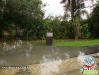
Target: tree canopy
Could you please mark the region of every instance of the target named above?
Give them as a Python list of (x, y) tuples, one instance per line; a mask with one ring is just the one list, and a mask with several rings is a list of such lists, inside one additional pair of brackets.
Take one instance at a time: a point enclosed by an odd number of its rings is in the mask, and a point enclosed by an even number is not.
[[(3, 39), (9, 36), (10, 39), (14, 38), (15, 39), (30, 40), (41, 39), (45, 39), (46, 37), (46, 32), (53, 32), (54, 34), (54, 38), (57, 39), (67, 39), (82, 38), (80, 39), (89, 38), (99, 38), (99, 34), (98, 36), (99, 30), (99, 23), (98, 25), (99, 17), (98, 19), (99, 7), (97, 3), (97, 7), (95, 7), (92, 13), (88, 19), (86, 20), (81, 19), (81, 14), (85, 13), (89, 14), (84, 10), (81, 10), (84, 8), (84, 4), (83, 1), (85, 0), (62, 0), (61, 4), (62, 3), (67, 3), (64, 5), (65, 9), (65, 13), (64, 16), (58, 16), (54, 17), (49, 15), (48, 17), (44, 18), (45, 12), (41, 8), (47, 5), (43, 4), (41, 0), (0, 0), (0, 38), (4, 38)], [(71, 15), (69, 16), (66, 12), (67, 12), (70, 11), (71, 13)], [(70, 21), (68, 21), (68, 18), (71, 17), (73, 19)]]

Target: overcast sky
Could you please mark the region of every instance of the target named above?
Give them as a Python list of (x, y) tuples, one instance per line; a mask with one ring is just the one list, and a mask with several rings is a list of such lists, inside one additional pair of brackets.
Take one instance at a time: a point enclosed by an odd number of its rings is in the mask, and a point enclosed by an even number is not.
[[(64, 4), (60, 4), (61, 0), (42, 0), (43, 3), (47, 3), (48, 6), (44, 7), (45, 12), (45, 16), (52, 15), (52, 16), (63, 15), (64, 14), (63, 5)], [(91, 0), (86, 0), (85, 5), (87, 7), (92, 5), (93, 4), (89, 1)], [(90, 14), (91, 10), (90, 8), (86, 8), (86, 9)]]
[(59, 15), (63, 15), (64, 13), (63, 6), (62, 8), (63, 4), (60, 4), (60, 1), (62, 0), (41, 0), (44, 2), (42, 3), (47, 3), (48, 7), (47, 5), (44, 9), (45, 9), (45, 16), (52, 15), (54, 16)]

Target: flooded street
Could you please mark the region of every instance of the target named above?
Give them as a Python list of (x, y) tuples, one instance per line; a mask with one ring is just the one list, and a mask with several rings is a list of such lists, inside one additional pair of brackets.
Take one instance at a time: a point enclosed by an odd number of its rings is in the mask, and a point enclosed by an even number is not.
[[(9, 43), (10, 42), (4, 42), (0, 44), (1, 53), (0, 56), (0, 67), (5, 66), (16, 66), (33, 65), (38, 65), (42, 67), (44, 66), (44, 68), (41, 68), (40, 71), (42, 73), (38, 74), (33, 74), (36, 75), (54, 75), (54, 73), (53, 74), (49, 72), (54, 72), (54, 71), (58, 73), (55, 73), (55, 75), (77, 75), (75, 74), (83, 75), (80, 71), (71, 71), (71, 70), (74, 70), (81, 67), (73, 67), (73, 65), (69, 65), (69, 66), (69, 67), (65, 67), (70, 63), (70, 62), (74, 64), (76, 63), (77, 65), (77, 63), (80, 64), (77, 61), (77, 59), (74, 59), (74, 58), (84, 55), (92, 54), (98, 52), (98, 49), (97, 49), (90, 47), (64, 47), (48, 46), (38, 46), (32, 45), (35, 43), (29, 42), (22, 42), (21, 40), (17, 42), (14, 41)], [(70, 66), (70, 69), (71, 72), (67, 72), (69, 68)], [(62, 67), (64, 63), (64, 68), (61, 68), (61, 65)], [(59, 66), (60, 64), (60, 69), (57, 68), (59, 68), (58, 64)], [(73, 60), (70, 59), (73, 58)], [(31, 68), (33, 67), (31, 66), (30, 66)], [(67, 70), (66, 72), (64, 71)], [(45, 67), (44, 65), (45, 63)], [(46, 74), (45, 72), (46, 70)], [(68, 60), (70, 61), (67, 61)]]
[(0, 75), (99, 75), (99, 0), (48, 0), (0, 0)]

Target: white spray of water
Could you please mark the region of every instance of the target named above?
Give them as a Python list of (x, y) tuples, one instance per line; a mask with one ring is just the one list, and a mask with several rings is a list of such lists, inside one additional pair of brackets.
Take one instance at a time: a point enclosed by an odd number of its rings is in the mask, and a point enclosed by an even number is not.
[(30, 52), (29, 51), (25, 51), (27, 52), (25, 53), (27, 58), (31, 57), (30, 56)]
[(16, 41), (15, 41), (13, 45), (9, 45), (5, 42), (3, 42), (3, 48), (4, 52), (16, 50), (16, 49), (21, 48), (21, 44), (24, 43), (20, 40)]
[(31, 43), (28, 42), (27, 44), (28, 46), (28, 50), (31, 51), (32, 51), (33, 47)]
[(99, 56), (99, 52), (95, 54), (97, 55), (95, 56)]
[(85, 56), (84, 52), (81, 52), (81, 50), (78, 54), (78, 58), (77, 56), (78, 61), (82, 67), (82, 64), (83, 66)]
[(0, 64), (3, 64), (7, 62), (7, 61), (4, 60), (0, 60)]
[[(59, 60), (50, 62), (40, 64), (41, 68), (41, 74), (39, 75), (52, 75), (53, 72), (58, 73), (59, 71), (59, 67), (58, 67), (62, 62), (62, 60), (58, 57), (56, 58)], [(49, 59), (47, 59), (44, 55), (43, 57), (43, 61), (49, 61)]]
[(4, 51), (8, 51), (9, 47), (6, 43), (5, 41), (3, 44), (4, 45), (3, 48)]
[(30, 56), (30, 51), (32, 51), (33, 47), (31, 43), (29, 42), (28, 41), (27, 46), (26, 50), (27, 50), (25, 54), (28, 59)]
[(71, 58), (69, 57), (71, 56), (67, 53), (64, 53), (67, 59)]
[(23, 43), (21, 40), (18, 40), (19, 45), (20, 44), (24, 44)]
[(20, 44), (21, 45), (20, 43), (15, 41), (15, 44), (16, 48), (21, 48)]
[[(81, 52), (81, 50), (78, 54), (78, 58), (77, 56), (78, 62), (79, 62), (81, 66), (83, 66), (85, 62), (84, 61), (85, 56), (84, 52)], [(83, 70), (81, 67), (80, 71), (82, 72)]]
[(5, 42), (3, 42), (3, 44), (5, 47), (7, 43)]
[(43, 62), (48, 62), (50, 60), (48, 59), (47, 59), (45, 55), (44, 55), (42, 59), (43, 59)]
[(4, 44), (3, 49), (5, 52), (8, 51), (14, 50), (16, 48), (15, 45), (9, 46), (11, 45), (7, 45), (6, 41), (5, 43), (4, 41), (3, 46)]

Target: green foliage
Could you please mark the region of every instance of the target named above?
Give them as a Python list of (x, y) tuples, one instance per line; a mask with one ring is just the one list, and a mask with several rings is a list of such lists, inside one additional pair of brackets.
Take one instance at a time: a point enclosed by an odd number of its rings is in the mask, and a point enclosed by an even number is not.
[[(80, 12), (81, 11), (77, 11), (77, 13), (75, 13), (75, 16), (72, 12), (73, 15), (71, 15), (73, 18), (74, 16), (76, 17), (72, 19), (72, 23), (70, 20), (69, 22), (67, 21), (70, 16), (68, 15), (66, 14), (63, 16), (58, 16), (54, 17), (49, 15), (48, 17), (44, 18), (44, 13), (42, 9), (42, 4), (41, 0), (1, 0), (0, 3), (0, 33), (1, 39), (3, 36), (5, 31), (6, 32), (7, 32), (10, 37), (13, 37), (25, 40), (35, 40), (39, 39), (44, 40), (46, 37), (46, 32), (53, 32), (54, 34), (54, 38), (57, 39), (67, 39), (75, 38), (75, 35), (77, 30), (76, 28), (82, 24), (79, 23), (81, 23), (79, 14), (76, 14)], [(99, 22), (98, 24), (99, 18), (98, 19), (99, 13), (99, 7), (97, 6), (94, 10), (91, 17), (88, 21), (88, 24), (85, 23), (81, 25), (81, 30), (80, 34), (81, 38), (89, 38), (90, 36), (90, 35), (96, 38), (97, 37), (99, 37)], [(75, 3), (71, 4), (74, 6), (72, 11), (74, 12), (80, 8), (83, 8), (84, 6), (83, 1), (80, 0), (76, 2), (79, 2), (77, 3), (76, 4), (75, 0), (71, 0)], [(67, 0), (63, 0), (63, 2), (65, 1)], [(80, 3), (79, 3), (80, 1), (82, 2)], [(85, 13), (85, 11), (82, 12)]]
[(3, 35), (2, 31), (4, 31), (5, 33), (5, 31), (9, 33), (9, 35), (12, 35), (16, 37), (14, 38), (29, 39), (27, 40), (34, 39), (44, 39), (44, 34), (46, 33), (42, 32), (41, 28), (42, 29), (44, 29), (43, 22), (42, 24), (43, 20), (43, 12), (41, 8), (42, 3), (41, 0), (7, 0), (3, 1), (4, 0), (0, 1), (0, 26), (1, 35)]
[(85, 24), (81, 26), (81, 37), (84, 38), (88, 38), (92, 35), (91, 34), (88, 29), (88, 24)]
[[(73, 31), (74, 27), (72, 26), (71, 22), (66, 21), (67, 18), (66, 18), (66, 15), (62, 17), (58, 16), (57, 17), (48, 16), (47, 18), (44, 19), (43, 23), (44, 22), (43, 25), (44, 27), (43, 27), (43, 30), (42, 33), (40, 33), (40, 35), (42, 34), (44, 37), (45, 37), (46, 32), (53, 32), (53, 35), (54, 35), (54, 39), (66, 39), (66, 38), (74, 38), (74, 30)], [(63, 21), (61, 21), (61, 18)], [(44, 33), (43, 35), (42, 33)], [(44, 30), (44, 29), (46, 29)], [(68, 17), (68, 16), (67, 16)]]
[(92, 15), (88, 20), (89, 30), (91, 33), (91, 37), (94, 38), (99, 38), (99, 6), (96, 6), (93, 11), (92, 14)]
[(54, 36), (55, 39), (60, 39), (61, 38), (62, 30), (61, 22), (59, 18), (60, 17), (55, 17), (52, 22), (51, 25), (51, 26)]

